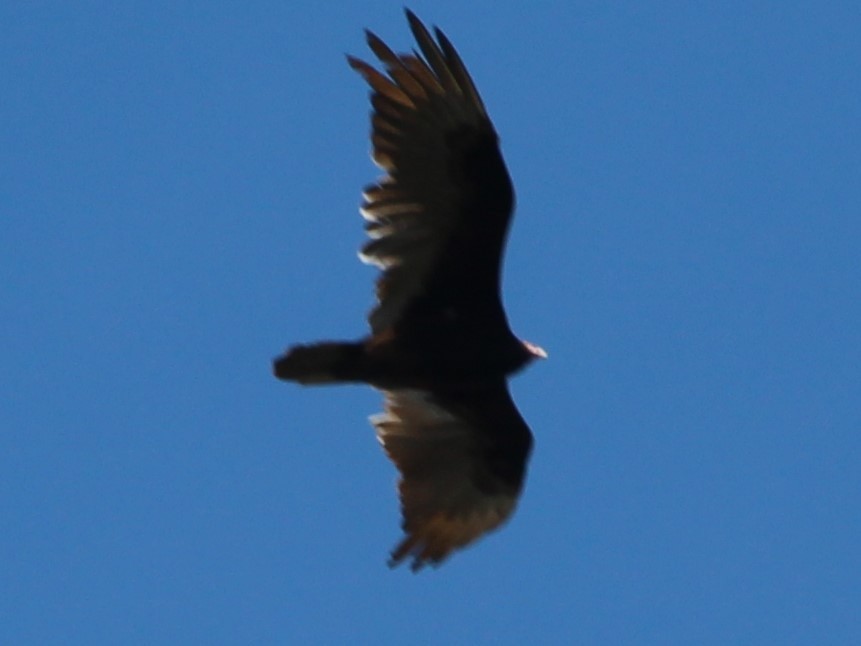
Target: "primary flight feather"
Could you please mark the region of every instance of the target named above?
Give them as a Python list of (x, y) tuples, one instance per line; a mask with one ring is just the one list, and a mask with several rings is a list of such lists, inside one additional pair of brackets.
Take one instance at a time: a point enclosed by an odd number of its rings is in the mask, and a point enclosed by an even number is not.
[(502, 254), (514, 203), (513, 187), (499, 149), (497, 135), (474, 84), (453, 46), (438, 28), (434, 38), (409, 9), (407, 19), (420, 51), (397, 55), (372, 33), (367, 31), (368, 45), (382, 64), (383, 72), (351, 56), (347, 61), (371, 87), (373, 160), (387, 173), (377, 183), (365, 189), (362, 211), (370, 241), (360, 250), (361, 259), (382, 269), (376, 285), (377, 304), (369, 314), (370, 334), (357, 342), (326, 342), (293, 346), (273, 363), (277, 378), (304, 384), (363, 382), (383, 391), (385, 412), (370, 418), (385, 451), (400, 471), (399, 491), (405, 536), (392, 552), (390, 565), (410, 558), (414, 571), (427, 564), (437, 565), (458, 548), (464, 547), (505, 522), (517, 505), (533, 438), (509, 394), (506, 378), (545, 352), (512, 334), (499, 296)]

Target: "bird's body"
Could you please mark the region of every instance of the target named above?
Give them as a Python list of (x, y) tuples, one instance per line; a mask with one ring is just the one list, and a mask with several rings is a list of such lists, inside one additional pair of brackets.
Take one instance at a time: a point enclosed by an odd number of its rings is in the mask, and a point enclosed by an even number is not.
[(325, 342), (296, 346), (275, 362), (275, 374), (280, 379), (308, 384), (361, 382), (374, 386), (382, 390), (399, 388), (434, 389), (444, 382), (450, 387), (468, 388), (494, 379), (503, 379), (519, 370), (535, 357), (522, 343), (511, 338), (487, 339), (473, 342), (467, 335), (456, 341), (447, 342), (439, 337), (420, 335), (413, 338), (392, 337), (383, 339), (372, 337), (356, 342)]
[(293, 347), (273, 364), (276, 377), (304, 384), (358, 382), (370, 384), (384, 392), (386, 412), (371, 418), (382, 446), (401, 472), (400, 493), (406, 537), (391, 555), (393, 565), (411, 555), (414, 570), (427, 563), (438, 564), (456, 548), (463, 547), (504, 522), (514, 509), (523, 481), (533, 437), (509, 395), (506, 379), (544, 352), (512, 334), (500, 297), (500, 275), (503, 249), (514, 204), (513, 188), (498, 146), (497, 136), (474, 85), (455, 50), (438, 29), (435, 40), (411, 11), (406, 14), (422, 53), (397, 55), (368, 31), (368, 44), (385, 66), (388, 77), (353, 57), (348, 61), (371, 85), (373, 158), (388, 174), (365, 190), (362, 211), (371, 240), (363, 247), (360, 258), (381, 268), (376, 290), (378, 303), (369, 316), (371, 334), (356, 342), (329, 341)]

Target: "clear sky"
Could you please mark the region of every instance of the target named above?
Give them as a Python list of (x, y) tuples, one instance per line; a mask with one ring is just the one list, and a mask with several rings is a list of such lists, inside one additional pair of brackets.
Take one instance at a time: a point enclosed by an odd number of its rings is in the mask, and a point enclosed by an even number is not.
[(367, 91), (343, 54), (369, 55), (361, 29), (371, 27), (397, 51), (413, 46), (400, 2), (7, 2), (0, 9), (0, 640), (9, 644), (495, 643), (512, 644), (861, 644), (861, 9), (857, 2), (415, 2), (411, 6), (426, 23), (441, 25), (464, 56), (495, 122), (519, 197), (505, 271), (505, 299), (515, 332), (545, 347), (551, 356), (512, 381), (514, 395), (537, 440), (519, 511), (507, 527), (433, 571), (387, 570), (386, 555), (400, 535), (394, 469), (378, 447), (366, 417), (380, 410), (380, 396), (367, 387), (305, 389), (272, 379), (269, 360), (292, 342), (363, 335), (375, 272), (355, 258), (362, 239), (359, 190), (380, 174), (369, 161)]

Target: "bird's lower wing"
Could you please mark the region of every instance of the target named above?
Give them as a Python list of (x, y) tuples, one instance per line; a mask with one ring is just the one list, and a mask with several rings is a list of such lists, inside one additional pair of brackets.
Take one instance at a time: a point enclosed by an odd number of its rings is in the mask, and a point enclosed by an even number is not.
[(396, 565), (411, 556), (414, 571), (427, 564), (439, 564), (453, 551), (467, 545), (504, 523), (514, 510), (522, 485), (531, 445), (531, 433), (511, 400), (504, 382), (490, 386), (466, 391), (440, 391), (394, 390), (385, 392), (385, 412), (372, 418), (380, 442), (402, 475), (398, 486), (403, 516), (404, 539), (392, 552), (391, 564)]

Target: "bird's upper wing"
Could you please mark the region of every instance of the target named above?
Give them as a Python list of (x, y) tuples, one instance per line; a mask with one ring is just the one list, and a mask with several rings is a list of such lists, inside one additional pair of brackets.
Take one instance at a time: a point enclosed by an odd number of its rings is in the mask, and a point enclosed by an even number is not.
[(375, 335), (408, 319), (411, 305), (423, 298), (420, 315), (426, 322), (429, 310), (482, 305), (498, 308), (501, 255), (514, 203), (513, 188), (499, 149), (497, 136), (471, 78), (453, 46), (439, 30), (435, 31), (437, 41), (410, 11), (406, 12), (421, 53), (395, 55), (377, 36), (367, 32), (369, 46), (385, 67), (386, 76), (363, 61), (348, 57), (351, 66), (362, 74), (371, 87), (373, 160), (387, 172), (379, 182), (365, 189), (362, 211), (371, 241), (363, 247), (360, 258), (384, 270), (377, 283), (378, 305), (370, 312), (369, 321)]
[(411, 556), (414, 571), (428, 563), (439, 564), (454, 550), (463, 547), (502, 524), (514, 510), (524, 479), (526, 464), (531, 450), (532, 436), (511, 398), (504, 380), (480, 388), (432, 393), (427, 391), (403, 390), (385, 391), (385, 412), (371, 418), (380, 442), (401, 473), (398, 487), (402, 509), (405, 537), (392, 553), (390, 564), (395, 565)]

